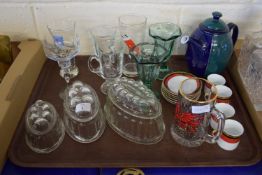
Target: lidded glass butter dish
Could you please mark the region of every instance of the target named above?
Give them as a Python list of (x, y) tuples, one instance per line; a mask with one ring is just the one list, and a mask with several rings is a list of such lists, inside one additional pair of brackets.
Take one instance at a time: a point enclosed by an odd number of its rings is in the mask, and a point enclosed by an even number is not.
[(65, 96), (63, 105), (64, 107), (64, 122), (66, 129), (67, 134), (76, 141), (83, 143), (88, 143), (92, 142), (96, 140), (101, 136), (104, 131), (105, 127), (105, 119), (103, 115), (103, 111), (101, 109), (99, 100), (97, 95), (94, 89), (90, 86), (79, 81), (76, 81), (65, 90)]
[(125, 78), (121, 78), (114, 81), (110, 87), (108, 91), (108, 95), (106, 103), (104, 107), (106, 118), (111, 128), (117, 133), (124, 138), (132, 142), (140, 144), (154, 144), (158, 142), (162, 139), (165, 132), (165, 125), (162, 116), (162, 107), (159, 101), (155, 96), (153, 92), (149, 89), (140, 81), (136, 81), (131, 79)]

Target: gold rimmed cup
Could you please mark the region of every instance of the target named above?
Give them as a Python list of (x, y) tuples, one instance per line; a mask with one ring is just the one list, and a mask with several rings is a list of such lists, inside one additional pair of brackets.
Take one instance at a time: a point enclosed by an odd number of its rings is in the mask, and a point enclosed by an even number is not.
[[(192, 77), (187, 79), (183, 80), (179, 87), (178, 98), (175, 109), (174, 117), (174, 121), (171, 127), (171, 134), (175, 141), (184, 146), (191, 147), (195, 147), (199, 146), (204, 142), (215, 143), (220, 136), (222, 132), (224, 124), (224, 116), (221, 112), (214, 108), (217, 96), (217, 91), (215, 85), (206, 80), (202, 78)], [(210, 125), (209, 126), (209, 121), (211, 116), (215, 116), (218, 124), (216, 129), (217, 133), (212, 136), (208, 129)], [(206, 84), (210, 88), (205, 91)]]

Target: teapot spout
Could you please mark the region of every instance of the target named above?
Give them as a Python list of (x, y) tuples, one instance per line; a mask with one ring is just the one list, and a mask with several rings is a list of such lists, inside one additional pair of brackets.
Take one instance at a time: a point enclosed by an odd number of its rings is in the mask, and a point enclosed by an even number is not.
[(181, 44), (191, 44), (197, 47), (197, 48), (201, 48), (205, 47), (205, 44), (198, 40), (192, 37), (187, 36), (183, 36), (181, 39)]
[(210, 51), (210, 46), (209, 46), (207, 41), (205, 39), (207, 38), (196, 37), (194, 34), (192, 38), (192, 36), (190, 37), (187, 45), (188, 45), (186, 53), (187, 63), (188, 61), (189, 70), (193, 73), (198, 76), (203, 77), (205, 76), (206, 69), (208, 62)]

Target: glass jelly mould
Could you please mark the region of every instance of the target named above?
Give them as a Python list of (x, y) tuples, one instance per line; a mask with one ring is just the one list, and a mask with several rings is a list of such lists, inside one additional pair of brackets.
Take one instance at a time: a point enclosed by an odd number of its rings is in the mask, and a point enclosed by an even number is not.
[(104, 107), (105, 112), (107, 120), (112, 129), (121, 136), (126, 139), (133, 142), (141, 144), (154, 144), (158, 142), (162, 139), (165, 132), (165, 127), (162, 116), (162, 108), (160, 103), (152, 91), (142, 84), (142, 82), (126, 78), (122, 78), (115, 81), (109, 89), (108, 94), (107, 101)]
[(96, 92), (92, 87), (79, 81), (75, 81), (72, 85), (67, 88), (65, 94), (66, 96), (64, 102), (64, 121), (68, 135), (73, 139), (79, 142), (84, 143), (89, 143), (94, 141), (98, 139), (102, 134), (105, 128), (105, 121)]

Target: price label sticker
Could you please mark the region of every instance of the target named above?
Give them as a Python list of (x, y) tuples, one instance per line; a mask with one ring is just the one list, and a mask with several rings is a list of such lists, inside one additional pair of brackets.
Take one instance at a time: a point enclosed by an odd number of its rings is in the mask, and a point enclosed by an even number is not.
[(120, 36), (122, 37), (122, 38), (125, 43), (129, 49), (133, 48), (135, 45), (134, 41), (131, 39), (131, 37), (126, 34)]
[(89, 103), (80, 103), (76, 105), (75, 111), (76, 113), (83, 112), (90, 112), (91, 110), (91, 104)]
[(56, 36), (53, 36), (54, 41), (57, 46), (64, 46), (64, 41), (63, 36), (58, 35), (54, 35)]
[(210, 112), (211, 108), (210, 110), (210, 106), (208, 103), (207, 105), (199, 106), (192, 106), (192, 113), (195, 114), (199, 114), (203, 113)]
[(189, 40), (189, 36), (183, 36), (181, 39), (181, 43), (184, 44), (186, 44)]

